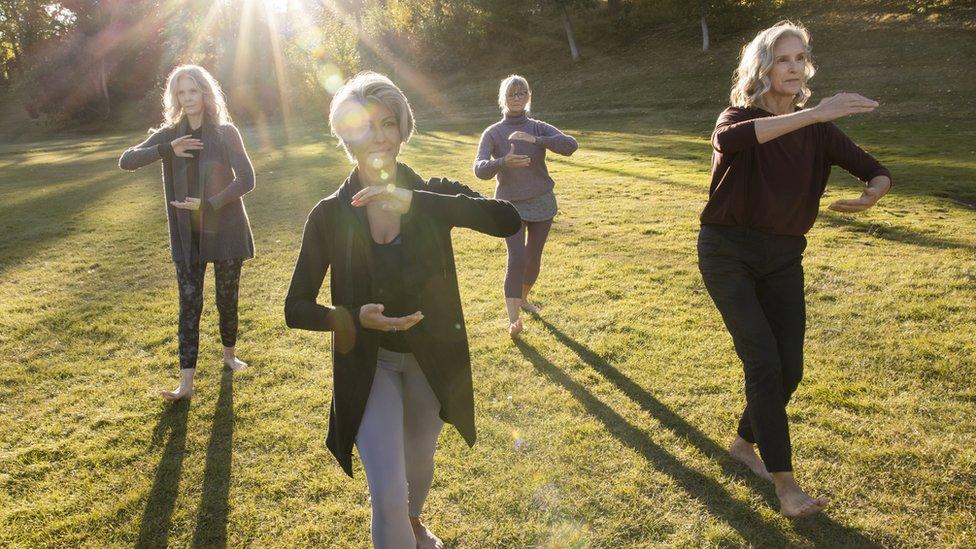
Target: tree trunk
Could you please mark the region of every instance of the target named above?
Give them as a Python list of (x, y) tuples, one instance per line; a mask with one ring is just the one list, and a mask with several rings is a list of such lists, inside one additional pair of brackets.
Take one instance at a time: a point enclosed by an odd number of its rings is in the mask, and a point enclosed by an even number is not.
[(700, 3), (701, 9), (701, 18), (702, 40), (702, 50), (706, 52), (709, 48), (710, 43), (709, 38), (709, 31), (707, 21), (707, 3), (703, 1)]
[(579, 60), (580, 56), (576, 43), (574, 34), (565, 4), (560, 6), (562, 20), (567, 36), (573, 62), (577, 62)]
[(615, 20), (619, 14), (620, 8), (620, 0), (607, 0), (607, 6), (608, 14), (611, 20)]

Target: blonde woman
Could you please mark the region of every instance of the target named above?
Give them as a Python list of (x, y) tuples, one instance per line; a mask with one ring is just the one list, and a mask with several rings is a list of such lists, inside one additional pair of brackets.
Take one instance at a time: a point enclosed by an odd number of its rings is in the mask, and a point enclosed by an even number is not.
[(701, 215), (701, 229), (698, 241), (699, 266), (706, 288), (722, 316), (744, 368), (746, 405), (738, 424), (738, 434), (730, 446), (731, 455), (774, 484), (783, 514), (791, 518), (819, 513), (828, 504), (827, 498), (810, 496), (795, 482), (786, 406), (802, 377), (804, 336), (806, 319), (802, 259), (806, 244), (805, 234), (813, 226), (832, 165), (838, 165), (867, 184), (860, 197), (833, 202), (829, 208), (844, 212), (860, 212), (873, 206), (891, 188), (890, 172), (830, 122), (845, 116), (873, 111), (879, 103), (854, 93), (842, 93), (822, 100), (815, 108), (803, 108), (811, 93), (806, 83), (814, 75), (808, 31), (798, 25), (785, 21), (761, 32), (743, 49), (731, 95), (731, 106), (720, 115), (711, 139), (714, 148), (709, 199)]
[(509, 322), (509, 334), (513, 337), (518, 336), (523, 328), (519, 309), (535, 314), (539, 313), (539, 307), (529, 300), (529, 294), (540, 273), (542, 253), (557, 211), (557, 204), (554, 192), (555, 183), (549, 173), (546, 163), (547, 150), (565, 156), (571, 156), (578, 148), (577, 141), (550, 124), (529, 117), (532, 95), (527, 79), (518, 75), (511, 75), (500, 82), (498, 97), (498, 103), (503, 115), (502, 120), (485, 129), (481, 137), (473, 167), (475, 175), (482, 179), (496, 178), (495, 198), (512, 201), (522, 220), (522, 228), (514, 235), (506, 239), (507, 255), (507, 268), (503, 288)]
[(242, 262), (254, 256), (253, 240), (242, 197), (255, 187), (254, 171), (237, 128), (231, 123), (220, 86), (204, 68), (193, 65), (183, 65), (175, 68), (169, 75), (163, 98), (165, 123), (143, 142), (125, 151), (119, 161), (120, 168), (131, 171), (161, 160), (172, 256), (175, 265), (179, 295), (179, 359), (181, 371), (180, 383), (176, 390), (160, 392), (165, 400), (174, 401), (191, 396), (199, 343), (199, 323), (202, 310), (204, 277), (207, 263), (213, 263), (215, 272), (216, 300), (223, 351), (223, 363), (235, 371), (247, 365), (235, 355), (238, 326), (238, 292)]
[[(291, 328), (333, 332), (333, 397), (327, 445), (347, 474), (352, 475), (352, 448), (356, 445), (365, 471), (372, 508), (371, 532), (374, 546), (380, 549), (443, 549), (443, 544), (419, 518), (433, 478), (435, 445), (444, 422), (452, 423), (470, 445), (475, 441), (473, 392), (470, 356), (451, 241), (451, 230), (463, 226), (495, 237), (507, 237), (519, 230), (519, 215), (509, 202), (485, 198), (458, 182), (440, 178), (425, 180), (396, 158), (414, 131), (413, 113), (402, 91), (386, 77), (369, 71), (352, 78), (333, 96), (329, 124), (355, 167), (336, 192), (320, 201), (308, 215), (300, 251), (285, 303), (285, 322)], [(327, 270), (330, 274), (331, 306), (317, 301)]]

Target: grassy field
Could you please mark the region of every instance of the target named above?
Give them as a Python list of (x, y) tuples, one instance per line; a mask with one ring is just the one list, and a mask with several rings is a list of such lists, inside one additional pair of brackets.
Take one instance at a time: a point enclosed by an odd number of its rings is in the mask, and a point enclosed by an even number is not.
[[(713, 53), (677, 78), (649, 78), (640, 96), (638, 70), (622, 71), (596, 89), (582, 79), (577, 94), (537, 89), (538, 114), (579, 138), (582, 149), (571, 158), (551, 158), (560, 204), (536, 294), (545, 311), (516, 343), (509, 339), (501, 294), (504, 242), (460, 230), (454, 235), (459, 276), (472, 348), (479, 442), (472, 450), (448, 427), (440, 442), (427, 520), (451, 547), (645, 547), (651, 545), (973, 546), (976, 542), (976, 386), (976, 261), (976, 147), (970, 79), (948, 88), (941, 82), (973, 58), (972, 34), (946, 44), (942, 29), (915, 30), (881, 26), (851, 39), (877, 43), (886, 31), (947, 54), (940, 69), (926, 73), (908, 49), (895, 62), (911, 69), (896, 75), (846, 56), (871, 55), (824, 44), (816, 97), (849, 88), (883, 92), (887, 109), (840, 125), (893, 171), (896, 188), (877, 207), (861, 215), (839, 215), (823, 209), (805, 257), (809, 317), (805, 377), (790, 408), (799, 480), (835, 502), (824, 516), (792, 523), (776, 515), (772, 491), (725, 455), (743, 401), (740, 364), (696, 269), (697, 216), (708, 193), (709, 133), (736, 50), (733, 44)], [(245, 134), (258, 175), (257, 188), (246, 198), (259, 256), (244, 266), (239, 352), (253, 367), (233, 375), (221, 369), (212, 280), (208, 275), (197, 392), (191, 404), (163, 405), (156, 390), (176, 383), (176, 291), (168, 247), (158, 165), (130, 175), (115, 167), (119, 153), (142, 136), (129, 132), (0, 146), (0, 546), (367, 546), (369, 507), (364, 475), (348, 480), (324, 448), (331, 385), (329, 337), (285, 328), (281, 310), (307, 211), (341, 182), (350, 167), (323, 127), (293, 127), (288, 144), (280, 128)], [(470, 175), (470, 162), (485, 119), (420, 119), (423, 130), (404, 150), (403, 159), (423, 175), (452, 175), (489, 194), (493, 185)], [(838, 169), (823, 202), (857, 193), (859, 183)], [(643, 72), (676, 70), (682, 59), (649, 59)], [(459, 88), (456, 97), (479, 97), (490, 110), (489, 94)], [(632, 102), (602, 101), (611, 86)]]

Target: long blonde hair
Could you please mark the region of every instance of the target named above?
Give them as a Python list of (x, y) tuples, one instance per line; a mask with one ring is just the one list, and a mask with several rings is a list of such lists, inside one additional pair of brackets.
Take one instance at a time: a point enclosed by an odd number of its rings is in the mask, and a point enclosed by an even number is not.
[(794, 100), (796, 106), (802, 107), (813, 93), (807, 86), (808, 80), (813, 77), (816, 71), (812, 61), (809, 32), (800, 24), (785, 20), (758, 33), (754, 39), (742, 48), (739, 64), (734, 74), (730, 100), (732, 106), (745, 107), (756, 106), (763, 95), (771, 90), (771, 82), (768, 74), (775, 62), (774, 49), (776, 43), (781, 37), (794, 36), (800, 39), (806, 51), (806, 61), (801, 82), (801, 90)]
[(218, 126), (230, 123), (231, 119), (227, 109), (224, 95), (219, 84), (213, 76), (204, 68), (196, 65), (179, 65), (172, 70), (167, 79), (167, 84), (162, 98), (164, 125), (176, 126), (185, 115), (178, 99), (178, 88), (179, 80), (183, 77), (189, 77), (202, 92), (204, 104), (205, 119), (211, 123)]

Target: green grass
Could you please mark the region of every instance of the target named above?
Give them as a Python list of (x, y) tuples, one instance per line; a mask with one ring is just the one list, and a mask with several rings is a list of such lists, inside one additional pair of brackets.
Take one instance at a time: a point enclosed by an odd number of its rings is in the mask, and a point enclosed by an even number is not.
[[(912, 91), (891, 94), (887, 111), (841, 122), (842, 128), (893, 170), (896, 188), (877, 207), (861, 215), (839, 215), (823, 209), (805, 257), (809, 320), (805, 378), (790, 408), (798, 477), (804, 486), (835, 501), (824, 517), (792, 523), (775, 514), (773, 493), (723, 454), (743, 402), (740, 364), (696, 270), (696, 220), (707, 194), (710, 124), (723, 103), (697, 100), (693, 78), (670, 79), (662, 90), (646, 84), (641, 104), (633, 82), (609, 68), (602, 88), (579, 87), (579, 95), (557, 96), (563, 114), (545, 117), (579, 138), (582, 148), (573, 158), (551, 158), (560, 205), (535, 295), (544, 307), (543, 319), (529, 319), (522, 343), (509, 340), (501, 294), (504, 242), (459, 230), (455, 236), (459, 277), (472, 348), (479, 443), (471, 450), (451, 428), (444, 429), (427, 513), (431, 526), (453, 547), (645, 547), (651, 545), (957, 545), (976, 545), (976, 419), (976, 341), (976, 219), (976, 155), (972, 108), (958, 102), (950, 115), (927, 119), (913, 106), (928, 100), (948, 114), (952, 101), (935, 93), (938, 77), (918, 69), (892, 76)], [(308, 210), (342, 181), (350, 166), (322, 127), (296, 127), (289, 145), (276, 127), (245, 135), (258, 173), (258, 187), (246, 198), (259, 256), (245, 265), (241, 297), (241, 354), (253, 367), (233, 376), (221, 371), (212, 279), (208, 277), (197, 394), (190, 405), (164, 406), (155, 392), (176, 382), (176, 297), (157, 165), (129, 175), (114, 165), (120, 151), (141, 137), (133, 133), (0, 145), (0, 545), (13, 547), (134, 545), (366, 546), (369, 508), (364, 475), (348, 480), (324, 448), (331, 388), (329, 337), (285, 328), (281, 309)], [(452, 175), (489, 194), (493, 184), (470, 176), (470, 163), (483, 121), (420, 119), (424, 130), (404, 150), (403, 159), (423, 175)], [(837, 62), (823, 70), (821, 92), (875, 80)], [(731, 45), (703, 63), (724, 67), (702, 86), (721, 90), (736, 49)], [(961, 40), (944, 45), (933, 28), (917, 42), (971, 59), (972, 44)], [(858, 183), (838, 169), (823, 202), (858, 193)], [(608, 115), (614, 88), (634, 98), (634, 110)], [(883, 36), (884, 28), (857, 36), (866, 41)], [(686, 96), (694, 109), (678, 109)]]

